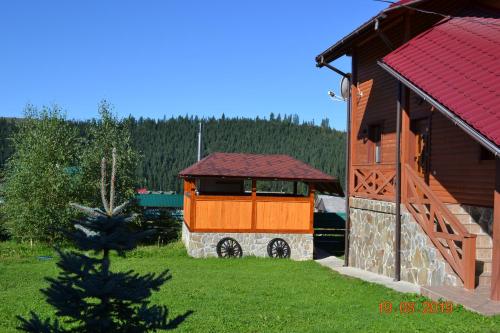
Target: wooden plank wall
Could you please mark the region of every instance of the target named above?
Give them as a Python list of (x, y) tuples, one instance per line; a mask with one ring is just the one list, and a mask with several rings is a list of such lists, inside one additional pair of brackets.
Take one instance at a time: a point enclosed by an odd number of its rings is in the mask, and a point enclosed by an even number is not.
[(196, 203), (196, 229), (217, 229), (247, 230), (251, 229), (252, 215), (252, 202), (250, 197), (244, 198), (240, 199), (223, 200), (208, 200), (201, 198), (197, 198)]
[[(412, 92), (410, 96), (410, 119), (415, 120), (431, 116), (431, 141), (429, 173), (429, 186), (442, 202), (449, 203), (460, 203), (481, 206), (493, 206), (493, 199), (495, 164), (495, 160), (480, 160), (480, 145), (465, 132), (455, 125), (451, 121), (438, 111), (433, 109), (431, 105), (424, 101)], [(410, 142), (410, 146), (414, 148), (414, 142)], [(414, 154), (413, 150), (410, 155)]]
[[(353, 148), (354, 154), (351, 162), (356, 165), (372, 164), (374, 159), (369, 157), (370, 142), (368, 138), (368, 127), (372, 125), (382, 125), (382, 136), (381, 141), (382, 149), (381, 164), (394, 164), (395, 162), (397, 85), (397, 81), (376, 63), (392, 51), (375, 32), (369, 37), (358, 43), (354, 52), (355, 58), (352, 63), (356, 63), (354, 82), (359, 93), (353, 97), (353, 114), (352, 119), (353, 141)], [(439, 20), (437, 16), (420, 13), (416, 13), (407, 17), (401, 16), (392, 22), (381, 21), (380, 26), (383, 32), (395, 47), (402, 45), (405, 39), (411, 38), (426, 30), (429, 26)], [(451, 4), (451, 0), (435, 1), (437, 10), (442, 10), (439, 6), (445, 8)], [(410, 20), (411, 31), (405, 36), (405, 20)]]
[[(368, 128), (372, 125), (380, 125), (382, 129), (381, 147), (382, 146), (381, 164), (395, 164), (395, 125), (397, 86), (397, 82), (377, 65), (377, 61), (390, 51), (388, 47), (376, 36), (364, 42), (359, 44), (356, 50), (357, 75), (355, 79), (357, 83), (358, 96), (353, 96), (355, 107), (352, 118), (353, 142), (353, 155), (352, 162), (356, 165), (367, 165), (373, 163), (373, 159), (370, 155), (370, 142), (368, 138)], [(402, 33), (397, 29), (392, 29), (386, 32), (391, 41), (398, 41), (402, 39)]]
[(204, 195), (196, 197), (195, 217), (196, 215), (195, 228), (189, 228), (193, 231), (210, 232), (279, 232), (302, 233), (312, 233), (311, 207), (314, 203), (309, 197), (301, 198), (261, 197), (254, 198), (247, 196), (214, 196)]
[[(313, 233), (314, 193), (314, 189), (311, 184), (309, 196), (301, 197), (258, 196), (254, 191), (251, 195), (234, 196), (224, 195), (196, 195), (194, 189), (194, 182), (187, 179), (184, 183), (184, 220), (190, 231), (207, 232), (261, 232), (294, 233)], [(253, 184), (253, 189), (257, 188)]]
[(432, 116), (431, 131), (431, 151), (429, 184), (431, 188), (444, 203), (461, 203), (482, 206), (493, 206), (493, 201), (495, 173), (495, 160), (480, 160), (480, 145), (467, 134), (439, 112), (435, 111)]
[(307, 201), (300, 202), (269, 201), (257, 201), (256, 220), (256, 229), (261, 230), (273, 230), (280, 229), (285, 230), (310, 231), (310, 203)]

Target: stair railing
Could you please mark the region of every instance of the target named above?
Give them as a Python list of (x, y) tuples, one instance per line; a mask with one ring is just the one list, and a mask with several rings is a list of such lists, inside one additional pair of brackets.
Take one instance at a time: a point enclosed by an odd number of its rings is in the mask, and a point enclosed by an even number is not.
[(448, 263), (461, 279), (466, 289), (474, 289), (475, 283), (476, 235), (468, 232), (460, 222), (442, 202), (437, 197), (419, 175), (412, 169), (410, 165), (405, 164), (406, 182), (402, 184), (406, 187), (406, 206), (412, 215), (426, 233)]

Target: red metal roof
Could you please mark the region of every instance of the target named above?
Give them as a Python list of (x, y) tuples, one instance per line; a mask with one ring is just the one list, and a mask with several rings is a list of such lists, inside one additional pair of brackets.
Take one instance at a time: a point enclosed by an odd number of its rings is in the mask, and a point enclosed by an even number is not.
[(214, 153), (178, 173), (182, 177), (195, 176), (199, 177), (204, 176), (248, 178), (274, 179), (289, 180), (316, 181), (324, 181), (335, 182), (337, 179), (314, 168), (305, 163), (286, 155), (269, 155), (253, 154), (231, 153)]
[(475, 8), (463, 13), (458, 17), (443, 20), (425, 32), (417, 36), (383, 58), (383, 62), (459, 117), (471, 127), (498, 146), (500, 145), (500, 14), (484, 9)]

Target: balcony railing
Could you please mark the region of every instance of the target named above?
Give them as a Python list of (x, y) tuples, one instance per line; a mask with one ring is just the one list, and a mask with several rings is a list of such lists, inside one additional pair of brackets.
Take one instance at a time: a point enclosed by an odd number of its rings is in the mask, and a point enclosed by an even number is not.
[(382, 165), (353, 165), (353, 185), (351, 192), (353, 196), (362, 197), (373, 199), (390, 201), (394, 200), (395, 190), (395, 177), (396, 173), (394, 164), (386, 165), (380, 164)]

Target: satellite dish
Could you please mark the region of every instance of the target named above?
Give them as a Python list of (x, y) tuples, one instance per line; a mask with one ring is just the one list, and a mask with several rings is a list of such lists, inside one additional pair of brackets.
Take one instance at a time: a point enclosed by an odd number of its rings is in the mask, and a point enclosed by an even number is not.
[(349, 77), (351, 76), (344, 76), (341, 81), (340, 86), (341, 95), (344, 100), (346, 100), (349, 98), (350, 86), (350, 82)]

